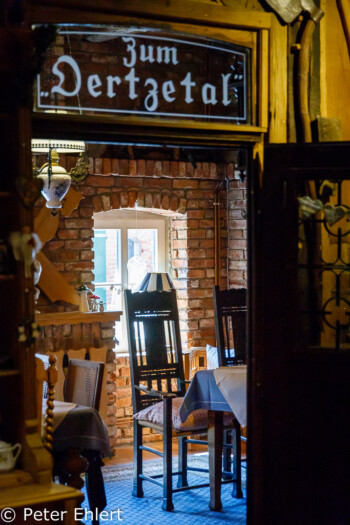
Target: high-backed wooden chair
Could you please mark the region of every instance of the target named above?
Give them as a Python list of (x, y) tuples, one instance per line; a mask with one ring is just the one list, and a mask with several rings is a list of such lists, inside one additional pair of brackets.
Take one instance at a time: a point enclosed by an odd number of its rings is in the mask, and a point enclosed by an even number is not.
[[(54, 390), (57, 379), (56, 357), (52, 354), (50, 356), (44, 355), (36, 354), (36, 375), (35, 379), (36, 385), (36, 402), (38, 426), (38, 434), (43, 435), (44, 445), (52, 453), (53, 431), (53, 412)], [(43, 400), (46, 399), (46, 413), (44, 427), (42, 430), (42, 416)]]
[[(215, 325), (217, 344), (218, 360), (219, 366), (234, 366), (246, 364), (247, 360), (246, 337), (246, 318), (247, 312), (246, 289), (237, 289), (221, 290), (217, 284), (214, 288), (214, 305)], [(223, 470), (226, 472), (231, 470), (231, 456), (229, 448), (225, 447), (223, 455)], [(239, 442), (236, 446), (237, 455), (236, 462), (241, 463), (241, 448)], [(227, 444), (231, 442), (232, 438), (229, 431), (225, 433), (224, 439)], [(246, 441), (246, 437), (240, 436), (241, 441)]]
[(246, 315), (247, 311), (246, 294), (246, 289), (240, 289), (220, 290), (219, 286), (214, 286), (214, 301), (215, 323), (219, 366), (232, 366), (246, 364), (247, 360), (246, 351)]
[(99, 409), (100, 400), (104, 367), (104, 363), (100, 362), (78, 359), (70, 359), (68, 369), (64, 390), (64, 400), (70, 402), (89, 407)]
[[(129, 290), (125, 290), (125, 307), (128, 335), (134, 418), (134, 462), (133, 495), (137, 497), (143, 497), (142, 481), (147, 480), (163, 486), (163, 510), (173, 510), (172, 493), (197, 487), (187, 485), (187, 470), (198, 470), (187, 465), (187, 443), (191, 442), (202, 443), (198, 440), (191, 440), (187, 436), (207, 433), (208, 415), (206, 410), (194, 411), (190, 422), (180, 423), (179, 411), (185, 392), (185, 385), (179, 324), (175, 289), (168, 292), (139, 292), (133, 293)], [(142, 473), (142, 450), (147, 450), (163, 457), (163, 475), (147, 476)], [(163, 435), (163, 453), (142, 445), (142, 431), (143, 427), (152, 428)], [(179, 437), (178, 470), (178, 481), (177, 488), (173, 488), (172, 479), (172, 437)], [(157, 478), (163, 478), (163, 484)], [(229, 413), (230, 423), (233, 418)]]

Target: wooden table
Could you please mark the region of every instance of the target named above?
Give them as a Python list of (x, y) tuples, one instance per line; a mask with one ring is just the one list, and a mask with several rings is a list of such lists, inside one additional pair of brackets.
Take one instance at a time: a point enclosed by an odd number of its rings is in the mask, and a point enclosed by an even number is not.
[[(80, 489), (85, 485), (80, 475), (85, 471), (86, 487), (90, 510), (98, 509), (99, 513), (106, 507), (106, 497), (101, 469), (102, 463), (101, 457), (110, 455), (109, 439), (107, 430), (98, 412), (92, 408), (78, 405), (67, 413), (53, 433), (53, 454), (55, 459), (54, 468), (61, 481), (74, 488)], [(61, 407), (65, 402), (59, 402)]]
[(193, 378), (179, 411), (181, 420), (185, 421), (190, 413), (198, 409), (208, 409), (208, 437), (209, 459), (210, 497), (209, 507), (213, 510), (218, 510), (222, 509), (221, 496), (221, 482), (222, 468), (221, 463), (223, 443), (223, 412), (233, 411), (238, 425), (246, 426), (247, 367), (220, 367), (219, 369), (213, 370), (198, 371)]

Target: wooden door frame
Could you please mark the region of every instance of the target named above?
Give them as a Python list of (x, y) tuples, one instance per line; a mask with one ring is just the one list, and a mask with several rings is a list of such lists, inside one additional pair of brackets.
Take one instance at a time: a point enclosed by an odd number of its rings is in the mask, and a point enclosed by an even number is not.
[[(170, 0), (166, 5), (153, 0), (147, 2), (136, 0), (130, 6), (130, 1), (120, 0), (117, 4), (110, 0), (101, 0), (98, 4), (93, 0), (57, 0), (48, 4), (47, 0), (29, 0), (28, 24), (61, 23), (90, 23), (111, 24), (136, 22), (145, 25), (156, 25), (170, 29), (179, 24), (190, 24), (195, 27), (207, 27), (212, 32), (216, 29), (223, 33), (231, 29), (252, 30), (257, 32), (259, 69), (258, 80), (259, 86), (258, 90), (259, 106), (257, 126), (240, 126), (192, 122), (184, 123), (167, 122), (147, 119), (131, 119), (120, 117), (91, 119), (91, 117), (72, 115), (53, 115), (32, 113), (33, 136), (43, 136), (55, 138), (75, 138), (113, 142), (121, 139), (140, 142), (141, 138), (147, 136), (147, 142), (159, 143), (159, 141), (175, 144), (215, 146), (234, 146), (238, 144), (247, 147), (251, 152), (251, 167), (247, 194), (251, 216), (256, 208), (256, 199), (259, 188), (259, 183), (255, 163), (262, 162), (262, 158), (253, 160), (253, 145), (261, 146), (268, 129), (270, 133), (270, 140), (286, 141), (286, 126), (287, 102), (276, 97), (269, 100), (268, 88), (273, 96), (277, 93), (280, 85), (284, 86), (284, 92), (287, 93), (286, 40), (286, 30), (282, 30), (274, 15), (262, 12), (250, 12), (248, 17), (246, 11), (225, 8), (218, 6)], [(249, 365), (248, 390), (248, 418), (251, 437), (256, 440), (254, 422), (257, 415), (251, 408), (257, 405), (253, 402), (257, 393), (257, 378), (252, 371), (256, 369)], [(249, 298), (250, 310), (256, 299), (257, 285), (253, 270), (252, 258), (250, 254), (249, 263)], [(248, 498), (248, 505), (248, 523), (253, 524), (253, 514), (249, 508), (255, 500)], [(257, 238), (255, 234), (249, 237), (249, 250), (254, 250), (253, 241)], [(249, 489), (254, 491), (253, 476), (249, 476)], [(249, 363), (256, 358), (249, 349)], [(259, 321), (249, 316), (250, 325)], [(269, 54), (273, 42), (274, 52)], [(277, 68), (282, 78), (276, 76)], [(267, 120), (270, 113), (270, 124)], [(253, 475), (259, 477), (256, 471)]]

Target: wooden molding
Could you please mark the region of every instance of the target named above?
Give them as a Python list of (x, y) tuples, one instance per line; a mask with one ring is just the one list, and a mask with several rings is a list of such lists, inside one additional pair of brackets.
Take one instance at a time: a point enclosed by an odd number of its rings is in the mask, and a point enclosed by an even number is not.
[(112, 321), (119, 321), (121, 316), (122, 312), (118, 311), (112, 311), (108, 312), (64, 312), (44, 313), (36, 314), (35, 318), (37, 322), (40, 326), (72, 324), (71, 325), (82, 323), (94, 323), (98, 322), (102, 323)]

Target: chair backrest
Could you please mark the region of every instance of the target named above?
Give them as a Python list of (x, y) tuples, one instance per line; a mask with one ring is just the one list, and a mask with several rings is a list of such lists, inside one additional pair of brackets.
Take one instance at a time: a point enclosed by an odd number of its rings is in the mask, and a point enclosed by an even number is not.
[(141, 393), (133, 385), (142, 385), (149, 389), (174, 392), (182, 397), (185, 393), (184, 374), (178, 312), (175, 290), (160, 292), (133, 292), (126, 290), (124, 296), (129, 348), (134, 413), (152, 404), (159, 402), (157, 398)]
[(214, 300), (215, 322), (216, 335), (218, 350), (218, 358), (219, 366), (233, 366), (247, 363), (246, 350), (246, 315), (247, 311), (246, 294), (246, 289), (240, 289), (220, 290), (219, 286), (214, 286)]
[(89, 407), (99, 409), (100, 400), (104, 367), (105, 363), (79, 359), (70, 359), (68, 369), (64, 390), (64, 400), (70, 402)]

